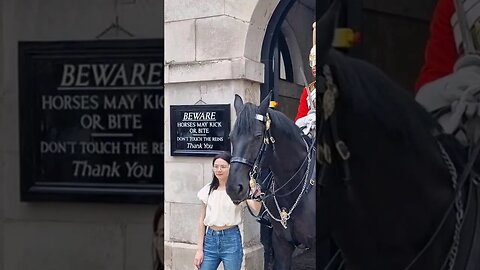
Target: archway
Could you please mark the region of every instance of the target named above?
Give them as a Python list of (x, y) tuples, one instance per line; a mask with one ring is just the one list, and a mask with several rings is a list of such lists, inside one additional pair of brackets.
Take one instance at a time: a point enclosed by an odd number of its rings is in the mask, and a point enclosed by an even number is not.
[(298, 104), (299, 97), (304, 86), (313, 80), (308, 63), (308, 57), (312, 44), (312, 24), (316, 18), (316, 1), (312, 0), (286, 0), (279, 3), (276, 7), (267, 25), (262, 47), (260, 60), (265, 66), (264, 78), (264, 83), (261, 87), (261, 97), (266, 96), (270, 90), (274, 90), (274, 98), (279, 104), (277, 108), (291, 118), (295, 117)]

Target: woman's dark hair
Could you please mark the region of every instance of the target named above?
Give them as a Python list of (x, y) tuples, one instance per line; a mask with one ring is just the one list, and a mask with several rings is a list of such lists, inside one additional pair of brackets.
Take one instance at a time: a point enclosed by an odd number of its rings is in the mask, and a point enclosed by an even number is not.
[[(153, 220), (153, 229), (154, 237), (159, 237), (158, 232), (159, 221), (160, 219), (164, 214), (164, 207), (162, 203), (161, 205), (159, 205), (155, 212)], [(163, 270), (164, 266), (161, 259), (159, 257), (156, 248), (155, 244), (153, 244), (153, 257), (154, 255), (153, 262), (153, 270)]]
[[(212, 167), (215, 163), (215, 162), (217, 159), (221, 159), (225, 160), (228, 164), (230, 164), (231, 156), (229, 152), (221, 152), (215, 156), (214, 157), (212, 163)], [(210, 189), (208, 194), (210, 194), (212, 191), (217, 189), (219, 185), (219, 181), (213, 172), (213, 178), (210, 184)]]

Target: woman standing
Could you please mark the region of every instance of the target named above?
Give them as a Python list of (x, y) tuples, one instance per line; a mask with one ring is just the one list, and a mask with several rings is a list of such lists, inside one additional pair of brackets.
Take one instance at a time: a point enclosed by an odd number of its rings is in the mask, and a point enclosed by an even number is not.
[[(214, 157), (213, 162), (213, 178), (210, 184), (206, 185), (198, 192), (197, 196), (202, 202), (198, 227), (199, 236), (194, 263), (195, 269), (206, 270), (213, 270), (217, 268), (222, 261), (225, 270), (240, 270), (243, 257), (243, 249), (241, 236), (238, 226), (242, 221), (241, 216), (242, 204), (236, 205), (232, 202), (226, 191), (226, 184), (228, 177), (231, 157), (229, 153), (223, 152)], [(251, 200), (247, 200), (248, 205), (258, 213), (261, 207), (261, 203)]]

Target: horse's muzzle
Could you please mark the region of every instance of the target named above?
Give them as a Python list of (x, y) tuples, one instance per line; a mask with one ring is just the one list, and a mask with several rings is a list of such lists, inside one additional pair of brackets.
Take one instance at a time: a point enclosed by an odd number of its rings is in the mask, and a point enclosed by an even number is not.
[(232, 202), (236, 205), (238, 205), (243, 201), (239, 200), (234, 200)]
[(227, 183), (227, 193), (231, 199), (233, 203), (237, 205), (243, 201), (247, 199), (248, 199), (248, 195), (249, 191), (242, 185), (241, 184), (237, 185), (229, 186)]

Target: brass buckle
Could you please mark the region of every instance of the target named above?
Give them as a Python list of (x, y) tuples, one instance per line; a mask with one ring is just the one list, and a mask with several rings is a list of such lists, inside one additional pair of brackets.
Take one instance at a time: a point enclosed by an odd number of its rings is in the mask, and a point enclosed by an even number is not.
[(322, 104), (324, 113), (324, 119), (326, 120), (333, 114), (335, 107), (335, 96), (334, 92), (330, 89), (327, 89), (324, 94), (323, 96), (323, 100)]
[(342, 158), (344, 160), (346, 160), (350, 158), (350, 153), (347, 146), (344, 142), (340, 140), (335, 145), (337, 150), (339, 154)]
[(266, 124), (266, 130), (268, 131), (270, 128), (271, 124), (271, 120), (268, 113), (266, 115), (266, 121), (265, 126)]
[(249, 185), (251, 190), (253, 190), (256, 186), (256, 182), (254, 178), (250, 178)]

